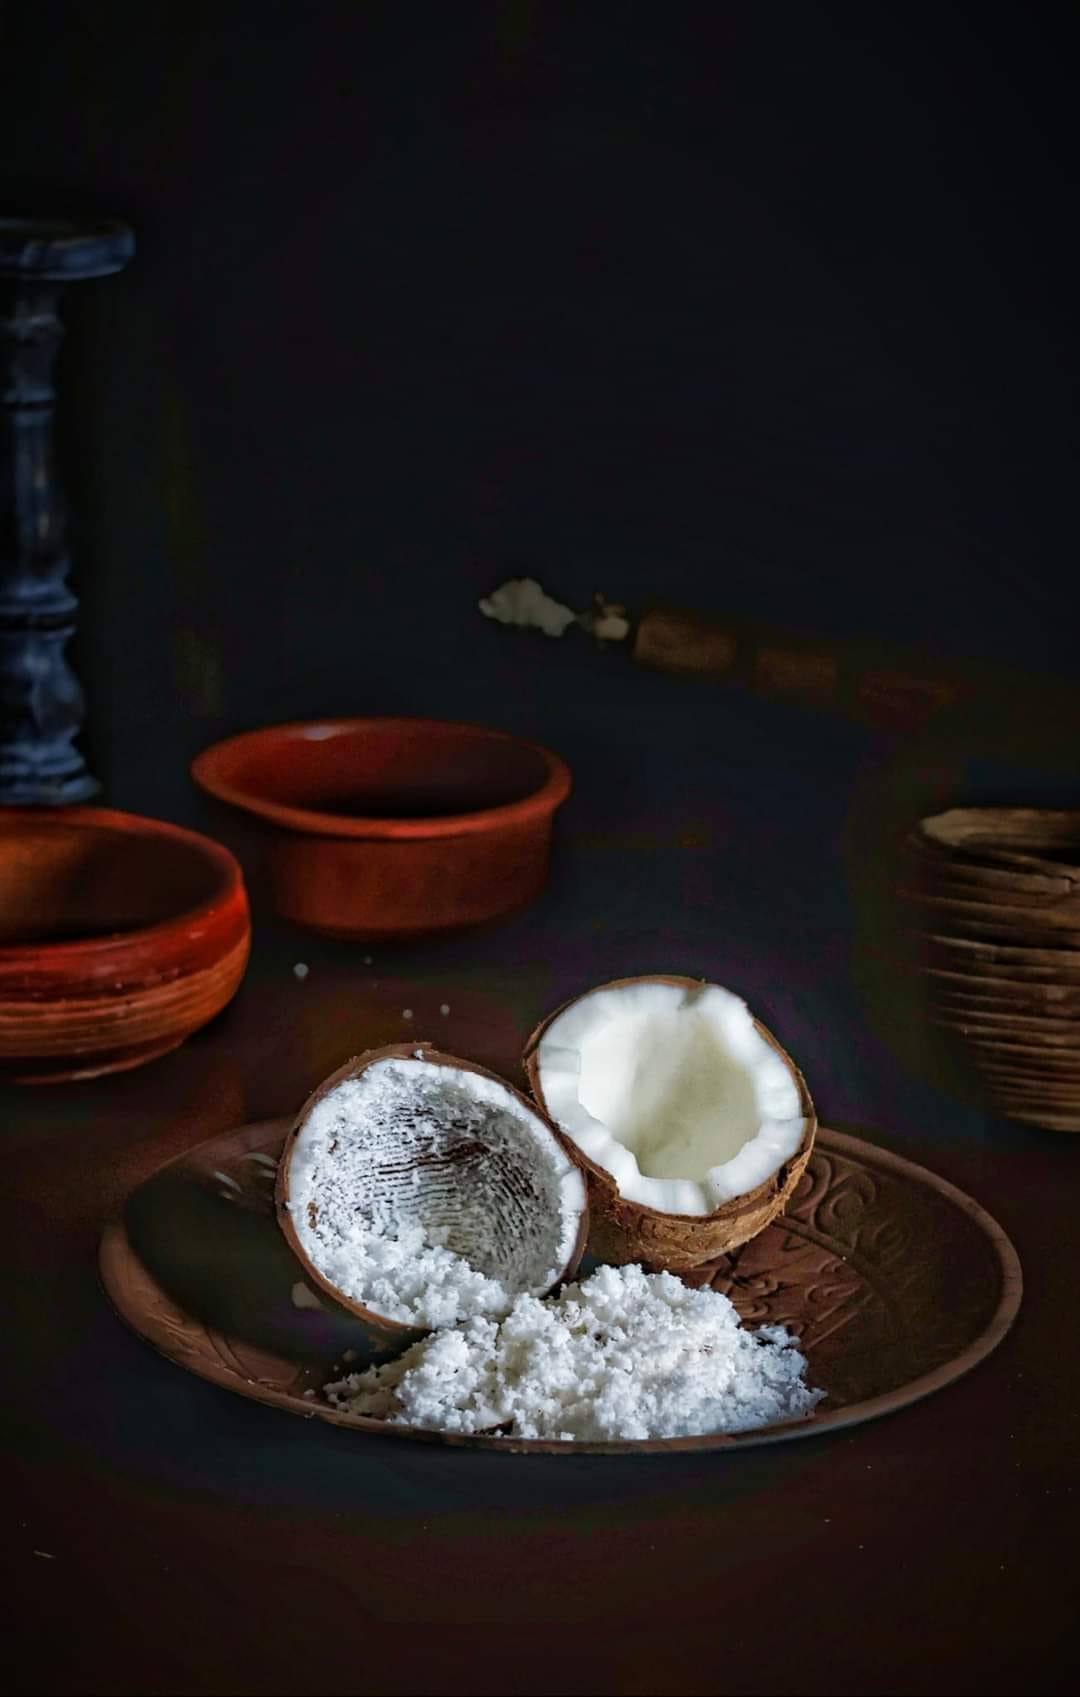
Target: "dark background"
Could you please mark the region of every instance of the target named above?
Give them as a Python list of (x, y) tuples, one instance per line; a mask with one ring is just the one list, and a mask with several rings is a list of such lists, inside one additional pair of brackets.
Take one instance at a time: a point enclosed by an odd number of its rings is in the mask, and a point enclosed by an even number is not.
[(598, 589), (636, 605), (658, 598), (839, 636), (868, 632), (933, 651), (1062, 669), (1073, 667), (1076, 539), (1070, 336), (1074, 212), (1066, 7), (995, 17), (989, 7), (691, 6), (292, 4), (64, 5), (5, 4), (0, 107), (10, 128), (2, 199), (10, 212), (83, 210), (131, 219), (140, 249), (127, 274), (70, 292), (63, 376), (67, 483), (78, 513), (79, 666), (91, 696), (89, 743), (113, 800), (168, 806), (164, 775), (221, 730), (326, 710), (427, 712), (485, 719), (546, 736), (571, 757), (609, 747), (630, 710), (645, 760), (656, 682), (611, 683), (618, 668), (494, 631), (475, 616), (476, 599), (509, 573), (530, 570), (576, 606)]
[[(60, 419), (83, 617), (73, 656), (89, 697), (87, 749), (112, 804), (230, 832), (184, 778), (190, 755), (228, 731), (312, 714), (404, 712), (487, 721), (547, 742), (571, 762), (577, 790), (562, 819), (551, 922), (572, 940), (569, 993), (596, 971), (683, 970), (740, 987), (827, 1065), (824, 1110), (863, 1117), (895, 1110), (894, 1081), (877, 1045), (861, 1063), (830, 1061), (830, 1024), (863, 1056), (868, 1023), (919, 1077), (928, 1070), (875, 935), (890, 923), (888, 844), (911, 818), (953, 801), (1073, 801), (1076, 793), (1077, 700), (1003, 683), (1001, 702), (915, 741), (745, 691), (644, 672), (619, 651), (503, 630), (478, 616), (476, 600), (507, 575), (529, 571), (578, 608), (598, 589), (637, 608), (659, 600), (844, 641), (886, 640), (920, 664), (952, 656), (1023, 674), (1076, 678), (1076, 507), (1073, 415), (1071, 65), (1065, 8), (997, 20), (988, 8), (839, 7), (301, 4), (65, 5), (6, 5), (0, 105), (12, 132), (4, 204), (13, 213), (84, 211), (131, 219), (140, 250), (125, 274), (69, 290)], [(477, 970), (536, 944), (513, 930), (458, 951)]]

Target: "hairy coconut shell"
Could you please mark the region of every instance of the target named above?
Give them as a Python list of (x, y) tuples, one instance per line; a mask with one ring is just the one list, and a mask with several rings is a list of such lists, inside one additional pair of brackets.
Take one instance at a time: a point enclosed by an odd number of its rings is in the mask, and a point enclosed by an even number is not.
[[(587, 1173), (590, 1209), (589, 1252), (600, 1260), (613, 1264), (639, 1263), (649, 1269), (689, 1273), (755, 1237), (786, 1207), (808, 1163), (817, 1126), (816, 1112), (802, 1073), (770, 1031), (755, 1019), (754, 1028), (783, 1060), (797, 1086), (806, 1126), (799, 1148), (770, 1178), (744, 1195), (730, 1199), (709, 1215), (693, 1216), (664, 1213), (622, 1197), (613, 1175), (590, 1159), (564, 1131), (561, 1140)], [(552, 1121), (544, 1100), (538, 1057), (539, 1044), (554, 1020), (583, 997), (574, 997), (550, 1014), (530, 1036), (522, 1059), (532, 1094), (548, 1120)], [(655, 983), (696, 990), (708, 982), (683, 976), (655, 974), (615, 980), (596, 986), (585, 994)]]
[[(345, 1294), (324, 1276), (311, 1261), (298, 1236), (289, 1207), (291, 1158), (298, 1138), (314, 1107), (343, 1082), (359, 1077), (369, 1066), (380, 1061), (417, 1059), (461, 1073), (470, 1073), (496, 1083), (515, 1099), (535, 1118), (541, 1121), (565, 1151), (566, 1141), (537, 1104), (496, 1074), (476, 1063), (446, 1054), (423, 1041), (377, 1047), (349, 1060), (318, 1085), (305, 1101), (287, 1135), (278, 1166), (275, 1190), (275, 1208), (278, 1224), (308, 1279), (342, 1307), (360, 1319), (378, 1344), (397, 1349), (426, 1335), (426, 1328), (418, 1328), (382, 1315)], [(584, 1251), (589, 1229), (589, 1209), (586, 1201), (571, 1255), (556, 1284), (573, 1277)]]

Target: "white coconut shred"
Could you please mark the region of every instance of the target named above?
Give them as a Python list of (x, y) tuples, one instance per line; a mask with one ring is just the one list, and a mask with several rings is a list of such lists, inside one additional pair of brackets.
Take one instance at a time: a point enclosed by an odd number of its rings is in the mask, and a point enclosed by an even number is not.
[(551, 637), (561, 637), (577, 618), (573, 611), (547, 594), (534, 578), (511, 579), (479, 602), (479, 609), (485, 616), (501, 623), (536, 629)]
[(444, 1328), (473, 1315), (504, 1317), (521, 1291), (549, 1291), (570, 1259), (585, 1197), (581, 1174), (546, 1128), (498, 1081), (414, 1059), (381, 1061), (342, 1082), (311, 1111), (292, 1155), (288, 1207), (299, 1240), (314, 1267), (337, 1290), (386, 1319), (421, 1328)]
[(498, 1429), (513, 1437), (600, 1440), (660, 1438), (738, 1432), (808, 1416), (825, 1393), (804, 1384), (805, 1359), (782, 1326), (745, 1330), (730, 1299), (711, 1289), (691, 1289), (670, 1273), (646, 1274), (640, 1266), (603, 1267), (553, 1298), (519, 1297), (503, 1321), (478, 1316), (414, 1344), (397, 1361), (334, 1381), (323, 1388), (330, 1403), (345, 1412), (462, 1434)]
[(464, 1314), (503, 1315), (511, 1308), (514, 1298), (501, 1281), (483, 1274), (456, 1252), (433, 1242), (420, 1226), (400, 1228), (393, 1236), (358, 1222), (353, 1235), (342, 1243), (343, 1255), (348, 1257), (347, 1269), (336, 1273), (336, 1280), (345, 1293), (379, 1315), (402, 1324), (424, 1328), (450, 1326)]

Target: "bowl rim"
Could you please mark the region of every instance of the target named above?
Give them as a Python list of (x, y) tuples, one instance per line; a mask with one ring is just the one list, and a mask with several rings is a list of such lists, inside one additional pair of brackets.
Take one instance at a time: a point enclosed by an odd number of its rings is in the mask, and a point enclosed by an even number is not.
[(47, 958), (58, 961), (75, 960), (80, 956), (97, 958), (190, 933), (197, 926), (211, 924), (246, 896), (243, 875), (238, 860), (224, 845), (204, 834), (166, 821), (113, 809), (75, 805), (63, 807), (13, 807), (0, 809), (0, 843), (10, 822), (55, 825), (83, 824), (92, 829), (110, 831), (118, 834), (168, 840), (192, 848), (216, 873), (215, 889), (205, 900), (170, 917), (145, 925), (95, 938), (6, 944), (0, 941), (0, 966), (17, 966)]
[[(294, 720), (241, 732), (210, 745), (192, 760), (189, 772), (197, 785), (216, 799), (296, 833), (326, 837), (392, 840), (446, 838), (485, 833), (514, 825), (534, 822), (552, 813), (568, 797), (573, 784), (568, 764), (546, 747), (509, 732), (471, 722), (404, 715), (367, 715)], [(406, 819), (383, 816), (350, 816), (297, 807), (265, 798), (233, 782), (228, 771), (229, 757), (243, 746), (301, 741), (317, 730), (324, 740), (373, 726), (437, 731), (464, 731), (540, 755), (547, 775), (538, 789), (517, 801), (450, 815), (420, 816)]]
[[(1064, 845), (1056, 839), (1047, 844), (1046, 837), (1062, 837), (1069, 843), (1080, 839), (1080, 809), (983, 805), (966, 807), (957, 806), (920, 818), (912, 829), (920, 847), (929, 846), (938, 856), (964, 864), (964, 856), (970, 852), (996, 863), (1001, 855), (1005, 869), (1062, 877), (1075, 886), (1077, 878), (1071, 863), (1055, 859), (1055, 853)], [(1018, 830), (1022, 839), (1018, 847), (1016, 837)]]

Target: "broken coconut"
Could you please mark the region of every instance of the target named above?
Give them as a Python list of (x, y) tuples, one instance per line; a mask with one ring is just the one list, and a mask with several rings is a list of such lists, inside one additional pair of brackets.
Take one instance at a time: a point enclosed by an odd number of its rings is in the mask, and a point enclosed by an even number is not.
[(481, 1315), (502, 1318), (521, 1294), (543, 1295), (576, 1271), (587, 1233), (587, 1200), (584, 1176), (532, 1102), (485, 1069), (422, 1045), (396, 1045), (366, 1053), (335, 1072), (309, 1097), (289, 1134), (279, 1166), (276, 1196), (279, 1224), (310, 1279), (389, 1342)]
[(774, 1037), (754, 1018), (743, 1000), (722, 987), (683, 977), (651, 976), (606, 983), (565, 1005), (538, 1028), (526, 1049), (525, 1066), (534, 1098), (576, 1148), (589, 1173), (592, 1252), (602, 1261), (689, 1273), (755, 1236), (785, 1207), (809, 1159), (816, 1126), (814, 1108), (802, 1074)]

